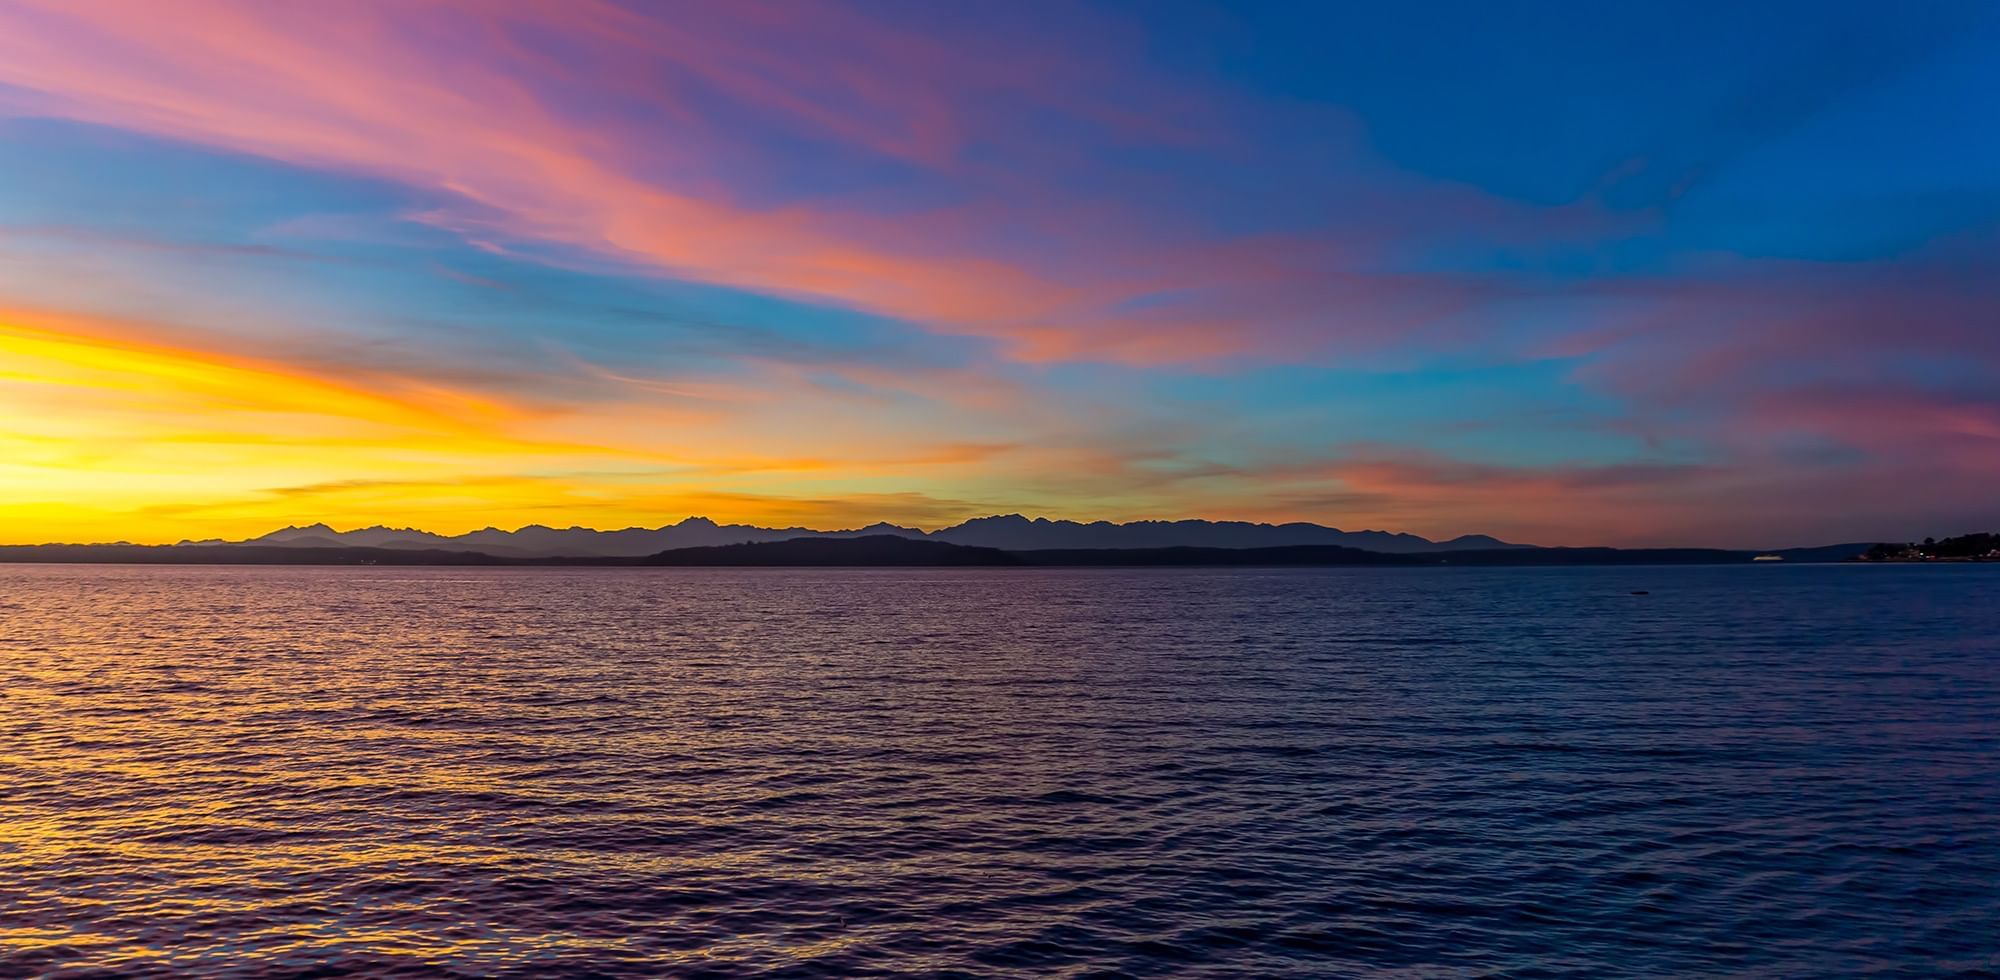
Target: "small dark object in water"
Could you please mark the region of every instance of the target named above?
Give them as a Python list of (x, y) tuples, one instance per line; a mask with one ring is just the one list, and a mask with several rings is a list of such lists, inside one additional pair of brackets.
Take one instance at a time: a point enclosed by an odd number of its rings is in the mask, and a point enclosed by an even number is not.
[(1645, 590), (1635, 590), (1629, 593), (1634, 596), (1642, 596), (1651, 594)]

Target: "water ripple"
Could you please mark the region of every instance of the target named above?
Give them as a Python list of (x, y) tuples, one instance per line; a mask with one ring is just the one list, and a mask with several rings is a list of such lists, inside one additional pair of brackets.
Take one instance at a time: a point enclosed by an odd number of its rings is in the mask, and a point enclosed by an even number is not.
[(0, 566), (0, 976), (1121, 976), (1941, 974), (2000, 971), (2000, 568), (1794, 568), (1000, 571), (168, 568)]

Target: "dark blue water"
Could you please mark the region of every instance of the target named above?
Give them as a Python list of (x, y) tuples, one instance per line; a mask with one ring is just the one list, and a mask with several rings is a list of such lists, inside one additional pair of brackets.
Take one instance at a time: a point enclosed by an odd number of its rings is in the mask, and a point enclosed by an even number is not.
[(0, 975), (857, 976), (874, 974), (1116, 976), (1936, 974), (2000, 969), (2000, 566), (1226, 571), (449, 570), (0, 566)]

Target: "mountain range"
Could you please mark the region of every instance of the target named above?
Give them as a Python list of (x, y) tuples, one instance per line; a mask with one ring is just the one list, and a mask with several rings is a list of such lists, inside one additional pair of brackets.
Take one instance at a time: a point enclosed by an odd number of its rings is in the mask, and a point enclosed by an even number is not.
[[(1248, 548), (1178, 547), (1003, 550), (893, 534), (841, 536), (827, 534), (770, 541), (673, 548), (642, 556), (499, 556), (474, 550), (334, 544), (185, 543), (174, 545), (115, 544), (0, 546), (0, 562), (61, 563), (280, 565), (598, 566), (937, 567), (970, 566), (1053, 567), (1098, 567), (1475, 566), (1733, 564), (1773, 561), (1830, 562), (1853, 560), (1872, 549), (1866, 544), (1760, 551), (1686, 548), (1487, 548), (1452, 551), (1386, 553), (1335, 545), (1298, 545)], [(309, 534), (305, 540), (326, 540)]]
[(375, 526), (340, 532), (323, 523), (283, 528), (247, 541), (185, 541), (182, 546), (221, 546), (306, 548), (321, 547), (469, 551), (510, 558), (591, 557), (638, 557), (675, 549), (824, 538), (849, 538), (884, 535), (964, 546), (1005, 550), (1208, 548), (1234, 549), (1309, 546), (1336, 546), (1389, 554), (1532, 548), (1482, 535), (1466, 535), (1438, 542), (1411, 534), (1373, 530), (1349, 531), (1303, 522), (1280, 524), (1198, 520), (1083, 523), (1014, 514), (979, 518), (934, 531), (880, 523), (857, 529), (829, 531), (720, 523), (699, 516), (661, 527), (606, 530), (531, 525), (512, 531), (490, 528), (457, 535), (441, 535), (415, 529)]

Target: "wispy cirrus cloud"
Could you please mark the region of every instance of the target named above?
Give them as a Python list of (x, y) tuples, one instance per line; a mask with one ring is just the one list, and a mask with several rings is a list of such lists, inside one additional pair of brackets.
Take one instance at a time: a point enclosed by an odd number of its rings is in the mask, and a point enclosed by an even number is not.
[[(667, 8), (608, 0), (362, 0), (334, 5), (215, 0), (17, 0), (0, 5), (0, 114), (0, 166), (0, 308), (49, 311), (12, 322), (3, 479), (44, 499), (124, 493), (99, 516), (216, 497), (262, 519), (303, 503), (487, 522), (564, 507), (604, 514), (756, 505), (912, 521), (964, 505), (1107, 517), (1252, 516), (1554, 540), (1699, 541), (1768, 529), (1779, 537), (1978, 516), (1991, 477), (1988, 390), (2000, 382), (1993, 242), (2000, 226), (1999, 143), (1982, 135), (1974, 96), (1992, 87), (1995, 20), (1974, 4), (1938, 3), (1915, 15), (1834, 2), (1807, 23), (1771, 8), (1713, 10), (1732, 31), (1615, 7), (1549, 20), (1495, 7), (1444, 20), (1394, 8), (730, 3)], [(1915, 474), (1928, 510), (1892, 488)]]
[[(555, 241), (643, 264), (661, 274), (833, 303), (913, 321), (935, 330), (994, 338), (1022, 359), (1178, 363), (1250, 351), (1292, 352), (1347, 335), (1376, 336), (1421, 323), (1436, 305), (1470, 300), (1468, 285), (1413, 272), (1374, 271), (1379, 236), (1405, 234), (1414, 216), (1534, 234), (1529, 210), (1456, 187), (1421, 188), (1413, 207), (1381, 208), (1397, 194), (1358, 195), (1342, 215), (1341, 247), (1292, 236), (1161, 223), (1171, 211), (1137, 212), (1109, 197), (1062, 190), (1069, 169), (1138, 145), (1226, 144), (1235, 136), (1209, 96), (1097, 51), (1115, 27), (1068, 42), (999, 32), (927, 35), (848, 6), (710, 5), (655, 18), (609, 3), (358, 3), (335, 8), (203, 0), (173, 9), (118, 0), (26, 2), (0, 11), (0, 74), (20, 108), (425, 187), (460, 203), (428, 219), (466, 234)], [(841, 191), (784, 188), (785, 174), (750, 183), (730, 161), (786, 153), (784, 139), (803, 139), (822, 151), (901, 163)], [(1050, 143), (1052, 116), (1100, 132), (1024, 190), (986, 161)], [(874, 179), (939, 189), (928, 203), (876, 201), (866, 187)]]
[(688, 516), (676, 495), (730, 492), (781, 499), (813, 491), (889, 499), (869, 482), (923, 482), (990, 467), (1022, 447), (1002, 439), (975, 440), (916, 429), (899, 442), (864, 437), (843, 442), (816, 428), (747, 441), (742, 434), (814, 403), (809, 393), (796, 393), (777, 406), (703, 403), (692, 409), (645, 398), (619, 402), (594, 389), (586, 399), (518, 398), (505, 383), (484, 387), (394, 363), (359, 364), (290, 343), (266, 353), (243, 350), (241, 342), (158, 324), (98, 320), (17, 310), (0, 312), (0, 525), (0, 534), (23, 540), (48, 540), (43, 528), (113, 524), (170, 512), (213, 533), (244, 533), (275, 516), (298, 516), (305, 496), (350, 506), (373, 504), (447, 528), (498, 523), (556, 500), (658, 522), (657, 506)]

